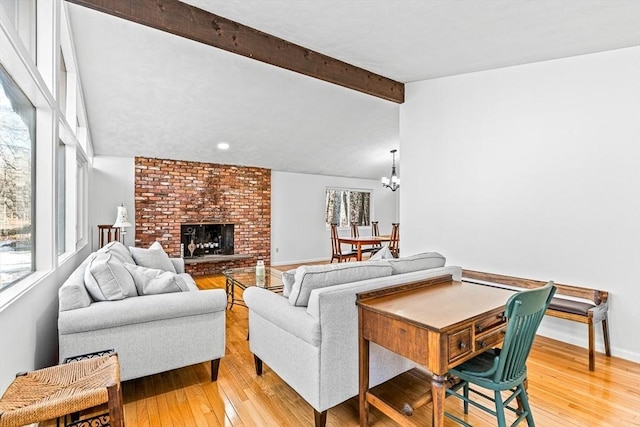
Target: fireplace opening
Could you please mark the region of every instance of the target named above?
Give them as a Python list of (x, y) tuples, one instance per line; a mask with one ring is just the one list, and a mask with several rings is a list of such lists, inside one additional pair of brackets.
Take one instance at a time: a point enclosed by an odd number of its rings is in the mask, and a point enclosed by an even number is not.
[(181, 225), (181, 254), (183, 258), (195, 258), (210, 255), (234, 255), (234, 224), (210, 223), (187, 223)]

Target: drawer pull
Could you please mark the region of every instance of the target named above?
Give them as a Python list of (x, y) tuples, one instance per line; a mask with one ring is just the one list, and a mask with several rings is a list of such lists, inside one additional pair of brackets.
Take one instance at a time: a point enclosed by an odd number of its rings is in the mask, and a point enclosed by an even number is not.
[(486, 341), (482, 341), (480, 345), (481, 345), (482, 348), (485, 348), (487, 345)]
[(476, 332), (478, 333), (482, 332), (483, 328), (481, 325), (477, 325), (476, 328)]
[(461, 343), (460, 341), (459, 348), (461, 349), (465, 349), (467, 346), (466, 342), (462, 341)]

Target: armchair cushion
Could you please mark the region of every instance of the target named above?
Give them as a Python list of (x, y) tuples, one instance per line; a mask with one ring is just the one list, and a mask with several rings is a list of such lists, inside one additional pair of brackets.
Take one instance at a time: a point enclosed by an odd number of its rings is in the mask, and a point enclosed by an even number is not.
[(443, 267), (446, 261), (445, 257), (439, 253), (435, 252), (425, 252), (408, 257), (393, 259), (387, 261), (391, 266), (393, 270), (393, 274), (400, 274), (429, 269)]
[(92, 254), (86, 268), (84, 277), (87, 290), (94, 301), (117, 300), (138, 295), (134, 281), (130, 274), (125, 268), (119, 257), (110, 252)]
[(393, 270), (387, 261), (375, 261), (364, 264), (360, 262), (343, 263), (323, 265), (301, 266), (296, 269), (295, 280), (289, 297), (289, 301), (291, 305), (306, 307), (308, 303), (311, 292), (316, 289), (347, 283), (391, 275)]
[(147, 249), (143, 248), (129, 247), (132, 256), (136, 264), (147, 268), (158, 269), (171, 272), (176, 274), (176, 270), (168, 255), (167, 255), (159, 242), (155, 242)]
[(189, 291), (190, 289), (180, 275), (167, 271), (156, 269), (147, 268), (133, 264), (125, 263), (124, 267), (132, 276), (139, 295), (149, 295), (174, 292)]

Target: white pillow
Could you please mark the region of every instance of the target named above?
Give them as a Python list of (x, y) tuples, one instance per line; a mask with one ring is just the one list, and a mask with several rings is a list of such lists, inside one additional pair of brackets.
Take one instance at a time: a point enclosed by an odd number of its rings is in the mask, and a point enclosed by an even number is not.
[(282, 273), (283, 291), (283, 296), (288, 298), (290, 294), (294, 283), (295, 281), (295, 275), (296, 269), (292, 269)]
[(387, 261), (391, 266), (393, 270), (393, 274), (401, 274), (421, 270), (425, 270), (444, 266), (446, 262), (446, 258), (438, 252), (426, 252), (403, 258), (392, 259)]
[(189, 291), (190, 289), (186, 282), (177, 274), (157, 269), (148, 268), (133, 264), (125, 263), (124, 267), (132, 276), (139, 295), (147, 295), (167, 293)]
[(138, 295), (134, 281), (130, 274), (125, 268), (120, 258), (111, 253), (96, 253), (92, 254), (85, 270), (85, 286), (94, 301), (118, 300)]
[(123, 261), (121, 262), (135, 263), (129, 250), (121, 243), (117, 241), (112, 241), (96, 251), (98, 253), (111, 253), (119, 257)]
[(388, 245), (384, 245), (384, 246), (368, 259), (368, 261), (375, 261), (389, 259), (393, 259), (394, 257), (390, 250), (389, 251)]
[(291, 305), (300, 306), (307, 306), (312, 290), (347, 283), (392, 275), (392, 270), (387, 261), (378, 261), (376, 262), (355, 262), (331, 264), (319, 265), (301, 266), (296, 269), (295, 280), (289, 296), (289, 301)]
[(129, 247), (133, 259), (137, 265), (153, 269), (158, 269), (169, 272), (176, 273), (175, 267), (162, 247), (160, 243), (156, 241), (148, 249), (132, 247)]

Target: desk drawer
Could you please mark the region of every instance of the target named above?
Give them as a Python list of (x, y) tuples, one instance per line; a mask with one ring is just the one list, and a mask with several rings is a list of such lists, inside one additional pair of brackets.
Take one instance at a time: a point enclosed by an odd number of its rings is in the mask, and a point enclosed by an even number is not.
[(504, 316), (504, 312), (502, 312), (480, 320), (476, 322), (475, 327), (475, 331), (476, 335), (494, 328), (503, 324), (506, 324), (506, 320)]
[(506, 329), (506, 324), (505, 326), (494, 331), (484, 335), (480, 335), (476, 336), (475, 345), (475, 350), (477, 351), (492, 347), (502, 342), (504, 338), (504, 336)]
[(468, 354), (472, 352), (472, 333), (471, 326), (462, 330), (453, 333), (449, 335), (449, 357), (448, 361), (451, 362), (458, 358)]

